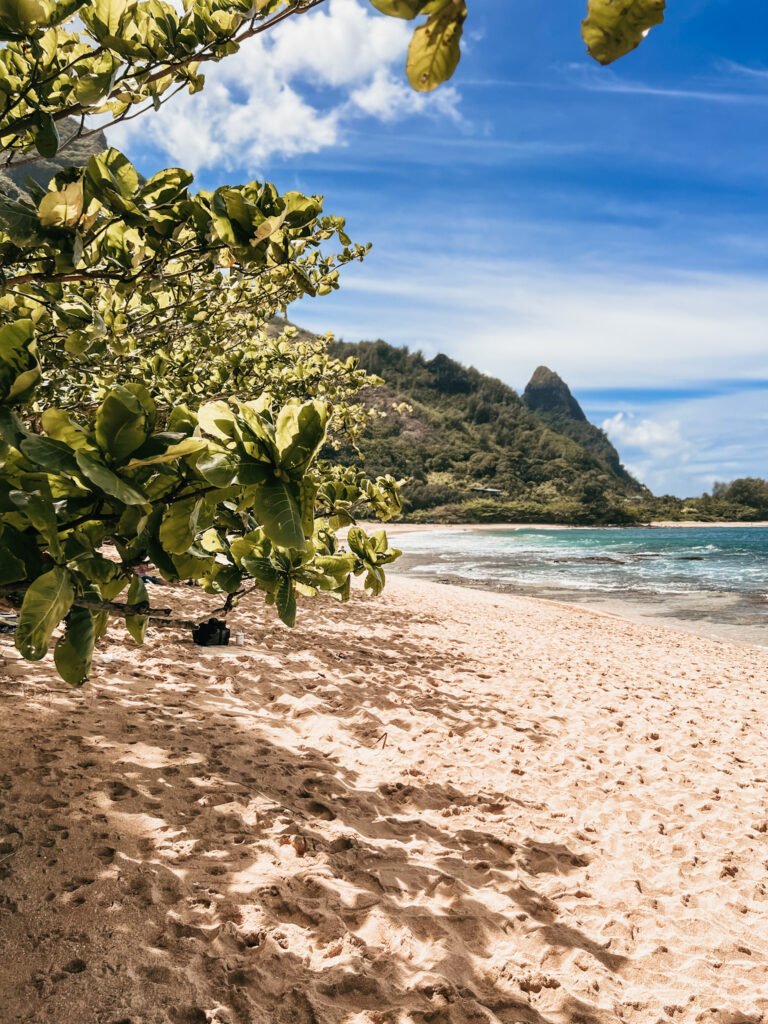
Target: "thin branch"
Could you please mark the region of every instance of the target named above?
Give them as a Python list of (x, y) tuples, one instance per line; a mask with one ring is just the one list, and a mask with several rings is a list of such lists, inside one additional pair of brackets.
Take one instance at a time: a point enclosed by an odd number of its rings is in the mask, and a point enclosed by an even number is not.
[[(195, 53), (162, 66), (155, 72), (144, 77), (142, 72), (134, 68), (128, 76), (128, 72), (119, 78), (109, 95), (103, 98), (102, 103), (111, 98), (115, 91), (126, 77), (141, 77), (143, 86), (165, 78), (177, 71), (181, 71), (190, 65), (220, 60), (220, 55), (210, 51), (214, 48), (225, 46), (233, 42), (239, 45), (246, 40), (269, 30), (292, 16), (306, 13), (322, 3), (326, 0), (310, 0), (309, 4), (298, 0), (294, 4), (267, 21), (257, 24), (251, 21), (250, 27), (240, 34), (212, 40)], [(77, 103), (51, 113), (52, 121), (57, 122), (71, 116), (78, 117), (89, 113), (89, 106)], [(23, 131), (34, 124), (36, 114), (29, 114), (4, 127), (4, 134), (8, 135), (12, 133), (17, 140)], [(101, 131), (123, 121), (122, 115), (102, 127)], [(3, 162), (5, 166), (11, 165), (16, 150), (9, 148), (11, 155)]]
[[(149, 602), (128, 603), (100, 601), (76, 596), (72, 605), (94, 611), (105, 611), (114, 616), (123, 618), (134, 615), (145, 615), (156, 623), (171, 627), (195, 629), (199, 625), (196, 621), (170, 617), (173, 609), (152, 608)], [(14, 605), (21, 606), (26, 589), (21, 590), (15, 585), (0, 586), (0, 595), (7, 598)]]

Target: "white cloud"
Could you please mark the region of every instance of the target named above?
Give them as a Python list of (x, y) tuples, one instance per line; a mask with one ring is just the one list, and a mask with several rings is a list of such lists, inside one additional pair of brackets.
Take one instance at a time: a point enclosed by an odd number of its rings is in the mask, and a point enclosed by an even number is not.
[(683, 496), (697, 495), (709, 490), (716, 479), (728, 481), (745, 476), (768, 476), (768, 406), (765, 389), (744, 386), (726, 388), (725, 393), (706, 397), (685, 397), (658, 403), (658, 396), (648, 395), (654, 406), (652, 413), (647, 401), (639, 398), (632, 403), (622, 399), (618, 404), (625, 408), (602, 425), (622, 453), (629, 470), (658, 494), (671, 493)]
[(393, 121), (408, 115), (427, 112), (442, 115), (455, 121), (460, 120), (457, 109), (458, 95), (455, 89), (450, 86), (444, 87), (430, 96), (415, 92), (407, 83), (402, 73), (397, 78), (397, 73), (386, 67), (380, 67), (374, 73), (373, 77), (365, 84), (350, 93), (350, 110), (355, 109), (383, 121)]
[(352, 340), (376, 337), (432, 352), (443, 351), (521, 387), (539, 363), (550, 365), (574, 387), (669, 387), (684, 382), (718, 379), (768, 379), (768, 294), (763, 277), (745, 274), (686, 272), (665, 268), (618, 267), (599, 264), (572, 270), (544, 262), (488, 261), (468, 251), (446, 258), (429, 251), (417, 258), (401, 254), (399, 260), (378, 257), (375, 250), (369, 261), (345, 275), (343, 292), (321, 304), (305, 303), (293, 314), (297, 320), (334, 330)]
[(420, 113), (457, 119), (458, 93), (451, 85), (430, 96), (412, 92), (405, 81), (404, 60), (412, 27), (400, 20), (378, 16), (358, 0), (330, 0), (327, 7), (290, 19), (268, 34), (246, 41), (238, 53), (217, 64), (205, 65), (206, 86), (201, 94), (176, 96), (156, 114), (120, 125), (110, 131), (110, 141), (127, 150), (149, 144), (192, 171), (208, 166), (224, 169), (247, 167), (256, 174), (272, 156), (289, 157), (344, 143), (345, 127), (363, 116), (389, 121)]
[(619, 412), (614, 416), (605, 420), (602, 424), (602, 428), (617, 446), (638, 449), (655, 456), (664, 456), (685, 450), (689, 443), (681, 436), (679, 420), (661, 421), (650, 419), (638, 419), (630, 414)]
[(728, 69), (738, 74), (750, 77), (756, 77), (762, 79), (768, 79), (768, 68), (758, 67), (754, 67), (737, 63), (732, 61), (725, 61), (724, 66)]

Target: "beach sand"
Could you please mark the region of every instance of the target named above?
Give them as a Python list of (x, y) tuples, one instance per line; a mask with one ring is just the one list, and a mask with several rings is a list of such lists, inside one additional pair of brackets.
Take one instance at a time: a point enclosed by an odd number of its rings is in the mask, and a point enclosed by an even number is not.
[(162, 631), (136, 649), (119, 629), (100, 643), (93, 682), (78, 693), (53, 680), (49, 664), (21, 664), (7, 636), (0, 636), (4, 745), (0, 781), (0, 1018), (4, 1024), (542, 1024), (758, 1024), (768, 1017), (768, 654), (541, 601), (397, 578), (378, 601), (302, 603), (298, 628), (289, 632), (258, 600), (248, 599), (231, 622), (248, 634), (245, 648), (197, 649), (179, 631)]

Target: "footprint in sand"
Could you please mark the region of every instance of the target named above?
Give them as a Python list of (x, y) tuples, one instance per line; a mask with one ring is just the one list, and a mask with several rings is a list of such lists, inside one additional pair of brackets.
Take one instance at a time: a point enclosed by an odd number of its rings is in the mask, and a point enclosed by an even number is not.
[(132, 798), (138, 796), (135, 790), (118, 781), (113, 781), (108, 784), (108, 790), (109, 798), (113, 801)]
[(76, 974), (84, 972), (87, 968), (86, 962), (80, 959), (73, 959), (63, 966), (62, 970), (68, 974)]
[(73, 892), (79, 889), (79, 888), (93, 884), (94, 880), (93, 878), (77, 878), (62, 884), (61, 889), (65, 892)]

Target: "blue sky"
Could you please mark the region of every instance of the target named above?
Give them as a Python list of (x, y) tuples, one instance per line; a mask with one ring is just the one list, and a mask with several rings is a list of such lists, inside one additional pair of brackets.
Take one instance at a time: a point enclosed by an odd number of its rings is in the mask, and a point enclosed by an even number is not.
[(346, 215), (351, 236), (375, 246), (364, 266), (348, 268), (339, 293), (296, 305), (289, 313), (296, 322), (352, 340), (381, 338), (432, 354), (440, 350), (522, 388), (537, 364), (548, 364), (566, 379), (594, 422), (605, 426), (630, 468), (659, 493), (698, 494), (716, 479), (768, 474), (768, 185), (768, 59), (768, 7), (763, 1), (670, 0), (666, 20), (636, 52), (607, 69), (586, 57), (579, 30), (586, 0), (544, 5), (538, 0), (470, 0), (463, 59), (451, 84), (424, 98), (409, 91), (402, 68), (411, 25), (375, 14), (367, 0), (329, 0), (317, 10), (288, 24), (270, 41), (251, 41), (240, 54), (207, 72), (208, 86), (200, 96), (179, 98), (162, 111), (111, 133), (146, 173), (176, 163), (193, 168), (202, 187), (259, 178), (326, 197), (326, 210)]

